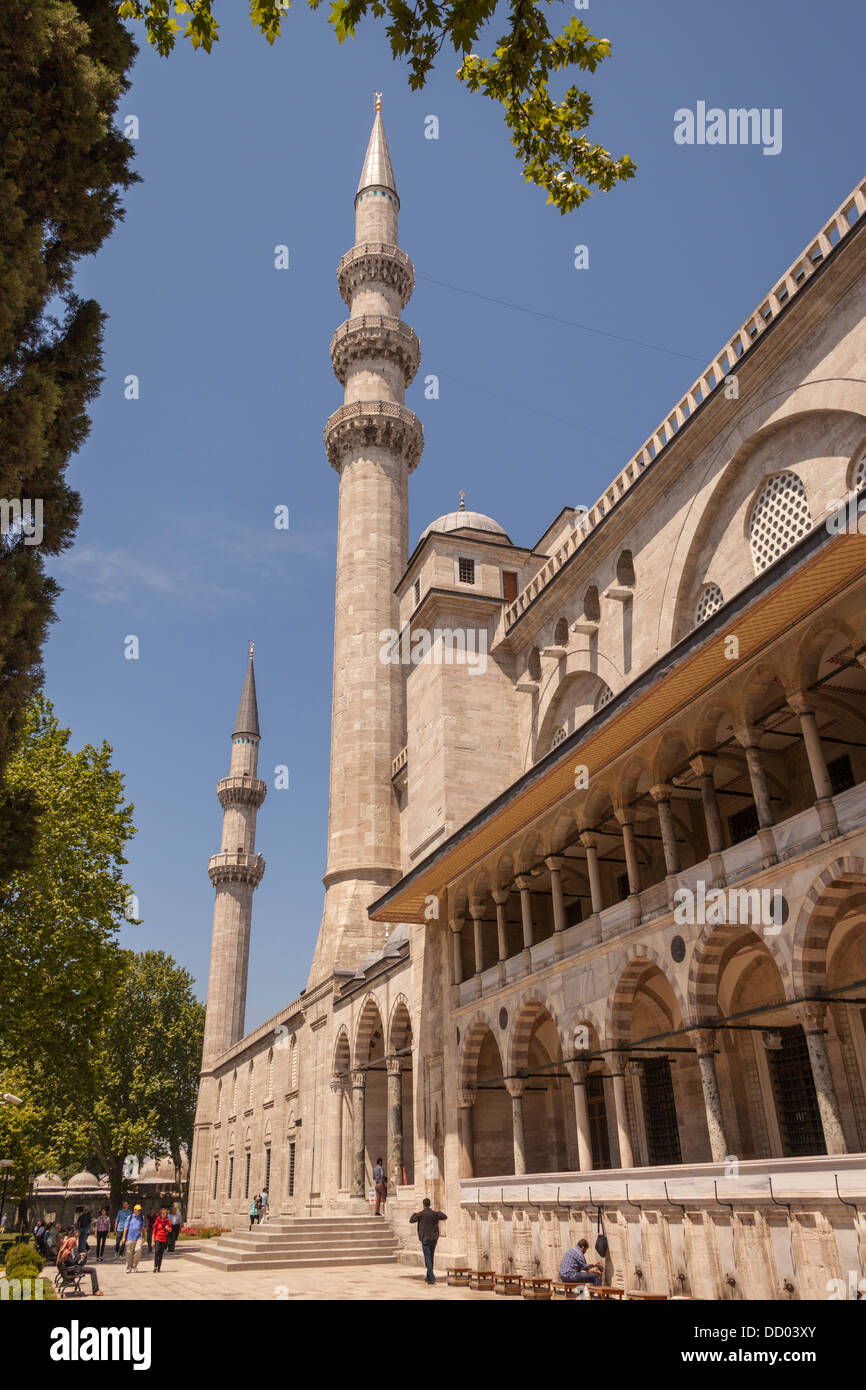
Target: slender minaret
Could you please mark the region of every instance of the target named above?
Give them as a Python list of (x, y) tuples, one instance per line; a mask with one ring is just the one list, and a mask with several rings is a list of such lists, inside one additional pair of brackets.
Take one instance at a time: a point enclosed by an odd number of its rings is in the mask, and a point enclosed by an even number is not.
[(328, 852), (324, 912), (310, 977), (313, 984), (336, 967), (349, 968), (384, 942), (384, 928), (368, 920), (368, 905), (398, 879), (401, 871), (398, 808), (391, 782), (392, 764), (405, 739), (402, 668), (381, 659), (382, 633), (400, 627), (394, 590), (408, 559), (408, 476), (420, 458), (424, 437), (417, 417), (403, 405), (405, 389), (415, 376), (421, 358), (418, 338), (399, 316), (414, 287), (413, 265), (397, 244), (399, 201), (377, 95), (375, 116), (355, 201), (355, 244), (338, 265), (338, 287), (350, 314), (334, 335), (330, 352), (335, 374), (345, 388), (345, 404), (330, 417), (324, 435), (329, 461), (339, 474), (338, 526)]
[(222, 851), (209, 858), (208, 872), (216, 891), (202, 1065), (204, 1072), (212, 1061), (243, 1036), (246, 998), (253, 892), (263, 877), (265, 862), (255, 849), (256, 817), (266, 795), (266, 784), (256, 776), (260, 737), (252, 647), (251, 643), (248, 666), (233, 734), (229, 776), (219, 781), (216, 791), (223, 809)]

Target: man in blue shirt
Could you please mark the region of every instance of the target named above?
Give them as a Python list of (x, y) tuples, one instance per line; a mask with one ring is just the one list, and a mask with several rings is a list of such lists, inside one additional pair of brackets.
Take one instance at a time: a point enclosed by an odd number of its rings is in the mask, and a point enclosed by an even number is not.
[(559, 1273), (559, 1280), (564, 1283), (586, 1283), (600, 1286), (602, 1266), (598, 1263), (589, 1265), (586, 1259), (586, 1252), (589, 1242), (585, 1239), (580, 1239), (576, 1246), (566, 1251), (563, 1257)]
[(126, 1251), (126, 1272), (137, 1272), (143, 1243), (142, 1233), (145, 1225), (141, 1205), (136, 1205), (126, 1224), (123, 1241)]
[(132, 1214), (130, 1210), (128, 1201), (124, 1200), (121, 1209), (118, 1211), (115, 1222), (115, 1257), (120, 1258), (124, 1232), (127, 1224)]

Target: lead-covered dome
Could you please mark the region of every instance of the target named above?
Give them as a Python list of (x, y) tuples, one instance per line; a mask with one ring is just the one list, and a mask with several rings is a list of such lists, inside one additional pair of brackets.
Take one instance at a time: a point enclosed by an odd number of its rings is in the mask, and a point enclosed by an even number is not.
[(506, 536), (506, 532), (497, 522), (488, 516), (479, 512), (464, 509), (460, 509), (446, 514), (436, 519), (427, 526), (420, 538), (421, 541), (432, 531), (447, 533), (465, 528), (483, 531), (499, 535)]

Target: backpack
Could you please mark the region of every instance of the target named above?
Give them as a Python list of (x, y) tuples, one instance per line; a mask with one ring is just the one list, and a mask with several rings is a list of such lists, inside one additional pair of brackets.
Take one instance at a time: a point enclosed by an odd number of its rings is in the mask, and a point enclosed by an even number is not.
[(608, 1249), (608, 1240), (602, 1229), (602, 1220), (601, 1209), (599, 1206), (598, 1211), (598, 1220), (597, 1235), (595, 1243), (595, 1250), (597, 1254), (603, 1258), (607, 1255)]

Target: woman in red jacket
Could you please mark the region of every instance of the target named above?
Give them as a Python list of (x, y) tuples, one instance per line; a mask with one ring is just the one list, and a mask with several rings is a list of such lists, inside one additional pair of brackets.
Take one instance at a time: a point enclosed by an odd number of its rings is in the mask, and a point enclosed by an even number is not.
[(153, 1223), (154, 1255), (154, 1272), (160, 1272), (162, 1261), (171, 1233), (171, 1227), (167, 1208), (163, 1207)]

